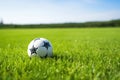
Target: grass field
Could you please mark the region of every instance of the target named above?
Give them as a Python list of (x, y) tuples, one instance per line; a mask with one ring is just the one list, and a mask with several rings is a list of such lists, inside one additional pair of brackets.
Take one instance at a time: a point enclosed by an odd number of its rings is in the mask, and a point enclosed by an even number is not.
[[(67, 29), (1, 29), (0, 32), (0, 80), (120, 80), (120, 28), (73, 28), (75, 29), (69, 28), (65, 28)], [(32, 39), (33, 39), (38, 37), (42, 37), (46, 38), (51, 41), (54, 51), (54, 56), (55, 57), (51, 58), (42, 59), (38, 57), (34, 57), (30, 60), (27, 53), (27, 47), (29, 43)]]

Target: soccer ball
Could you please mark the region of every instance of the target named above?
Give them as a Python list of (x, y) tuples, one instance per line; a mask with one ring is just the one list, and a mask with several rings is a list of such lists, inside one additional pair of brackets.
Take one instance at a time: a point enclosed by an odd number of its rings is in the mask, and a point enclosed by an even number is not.
[(30, 58), (34, 56), (38, 56), (43, 58), (46, 57), (52, 57), (53, 55), (52, 45), (51, 44), (47, 39), (43, 38), (37, 38), (33, 40), (32, 40), (28, 46), (28, 51), (27, 49), (28, 53), (28, 54)]

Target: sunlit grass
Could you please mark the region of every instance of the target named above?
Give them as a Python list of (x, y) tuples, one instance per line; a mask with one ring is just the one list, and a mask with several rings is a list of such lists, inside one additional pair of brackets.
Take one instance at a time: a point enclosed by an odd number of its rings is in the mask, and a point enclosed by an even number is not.
[[(0, 80), (43, 80), (70, 80), (68, 79), (75, 80), (104, 80), (120, 80), (120, 28), (89, 28), (81, 29), (77, 28), (73, 29), (71, 28), (67, 28), (69, 29), (4, 29), (0, 30)], [(42, 59), (38, 57), (34, 57), (30, 60), (27, 54), (27, 47), (30, 41), (37, 37), (42, 37), (46, 38), (51, 41), (54, 51), (54, 57), (52, 58), (48, 58)]]

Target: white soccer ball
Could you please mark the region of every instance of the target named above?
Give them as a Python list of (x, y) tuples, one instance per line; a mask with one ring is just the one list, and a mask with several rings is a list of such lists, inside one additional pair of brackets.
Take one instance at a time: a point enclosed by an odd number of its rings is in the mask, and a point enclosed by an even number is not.
[(45, 57), (52, 57), (53, 55), (52, 44), (50, 43), (51, 42), (44, 38), (37, 38), (33, 40), (32, 40), (28, 46), (28, 54), (30, 58), (34, 56)]

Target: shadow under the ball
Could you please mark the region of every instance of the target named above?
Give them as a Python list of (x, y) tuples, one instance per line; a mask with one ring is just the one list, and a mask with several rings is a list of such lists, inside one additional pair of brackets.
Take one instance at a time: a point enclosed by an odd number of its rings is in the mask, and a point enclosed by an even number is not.
[(62, 55), (55, 53), (57, 54), (54, 54), (52, 58), (56, 60), (56, 61), (59, 60), (72, 62), (76, 59), (75, 58), (74, 56), (66, 55)]

